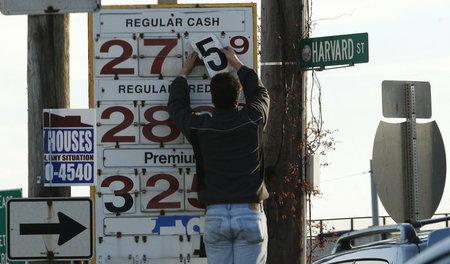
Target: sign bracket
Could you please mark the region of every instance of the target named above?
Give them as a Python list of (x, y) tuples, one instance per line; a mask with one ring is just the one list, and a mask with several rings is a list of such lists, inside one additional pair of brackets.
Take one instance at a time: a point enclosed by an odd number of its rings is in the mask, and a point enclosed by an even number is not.
[(332, 70), (336, 69), (347, 68), (355, 66), (355, 64), (353, 63), (349, 63), (348, 65), (332, 67), (326, 67), (323, 65), (317, 68), (312, 67), (310, 68), (306, 68), (302, 70), (312, 70), (319, 71)]

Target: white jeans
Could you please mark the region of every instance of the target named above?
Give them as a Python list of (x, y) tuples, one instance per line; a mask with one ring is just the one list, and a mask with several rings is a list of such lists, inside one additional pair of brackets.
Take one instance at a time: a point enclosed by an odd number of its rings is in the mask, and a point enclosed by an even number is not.
[(207, 207), (205, 222), (204, 240), (205, 244), (208, 262), (210, 264), (265, 264), (267, 256), (267, 244), (268, 240), (267, 229), (267, 221), (262, 205), (258, 204), (215, 204)]

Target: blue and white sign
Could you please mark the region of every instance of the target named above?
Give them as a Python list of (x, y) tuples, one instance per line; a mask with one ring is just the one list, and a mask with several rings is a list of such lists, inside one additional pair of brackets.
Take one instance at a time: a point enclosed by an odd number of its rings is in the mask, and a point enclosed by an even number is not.
[(164, 236), (177, 235), (201, 235), (204, 231), (204, 216), (176, 215), (172, 216), (152, 216), (130, 217), (106, 217), (103, 222), (104, 228), (104, 236), (115, 236), (119, 231), (123, 236), (146, 235)]
[(51, 186), (92, 185), (95, 185), (96, 159), (96, 118), (95, 109), (44, 109), (43, 114), (44, 122), (44, 186)]

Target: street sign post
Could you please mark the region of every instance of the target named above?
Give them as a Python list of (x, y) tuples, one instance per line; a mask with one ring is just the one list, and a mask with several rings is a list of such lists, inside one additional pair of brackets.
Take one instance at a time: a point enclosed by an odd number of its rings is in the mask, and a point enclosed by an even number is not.
[(44, 186), (94, 185), (96, 182), (96, 122), (95, 109), (44, 109)]
[(0, 11), (5, 15), (42, 15), (61, 14), (65, 13), (88, 12), (92, 12), (100, 8), (101, 2), (100, 0), (75, 0), (77, 1), (69, 0), (1, 0), (0, 5)]
[(346, 65), (353, 65), (359, 63), (367, 63), (369, 60), (369, 52), (368, 33), (361, 33), (357, 34), (353, 34), (332, 36), (304, 39), (300, 40), (300, 48), (302, 51), (300, 58), (300, 68), (324, 68), (325, 66)]
[(7, 200), (14, 198), (18, 198), (22, 197), (22, 189), (17, 189), (13, 190), (4, 190), (0, 191), (0, 264), (26, 264), (22, 261), (7, 261), (7, 243), (6, 210)]
[(220, 51), (220, 47), (230, 46), (247, 66), (257, 69), (256, 4), (199, 5), (118, 6), (104, 7), (90, 16), (91, 90), (91, 106), (97, 109), (98, 149), (98, 182), (95, 188), (96, 226), (96, 263), (206, 263), (203, 240), (205, 207), (197, 201), (197, 186), (195, 164), (195, 157), (190, 143), (175, 126), (169, 116), (167, 106), (170, 84), (179, 74), (188, 55), (197, 50), (205, 65), (197, 65), (187, 77), (192, 111), (211, 114), (214, 110), (211, 100), (210, 89), (211, 76), (222, 71), (228, 71), (228, 62)]
[(93, 201), (89, 198), (39, 198), (33, 199), (12, 199), (8, 201), (7, 206), (8, 258), (12, 260), (86, 260), (91, 258), (93, 254)]

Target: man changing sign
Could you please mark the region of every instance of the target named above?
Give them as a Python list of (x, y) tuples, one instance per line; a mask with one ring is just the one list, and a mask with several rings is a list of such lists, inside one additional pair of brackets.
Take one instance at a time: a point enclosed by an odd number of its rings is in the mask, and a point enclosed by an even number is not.
[(44, 186), (51, 186), (90, 185), (95, 185), (96, 157), (95, 127), (96, 125), (95, 110), (91, 109), (45, 109), (43, 114), (44, 122)]

